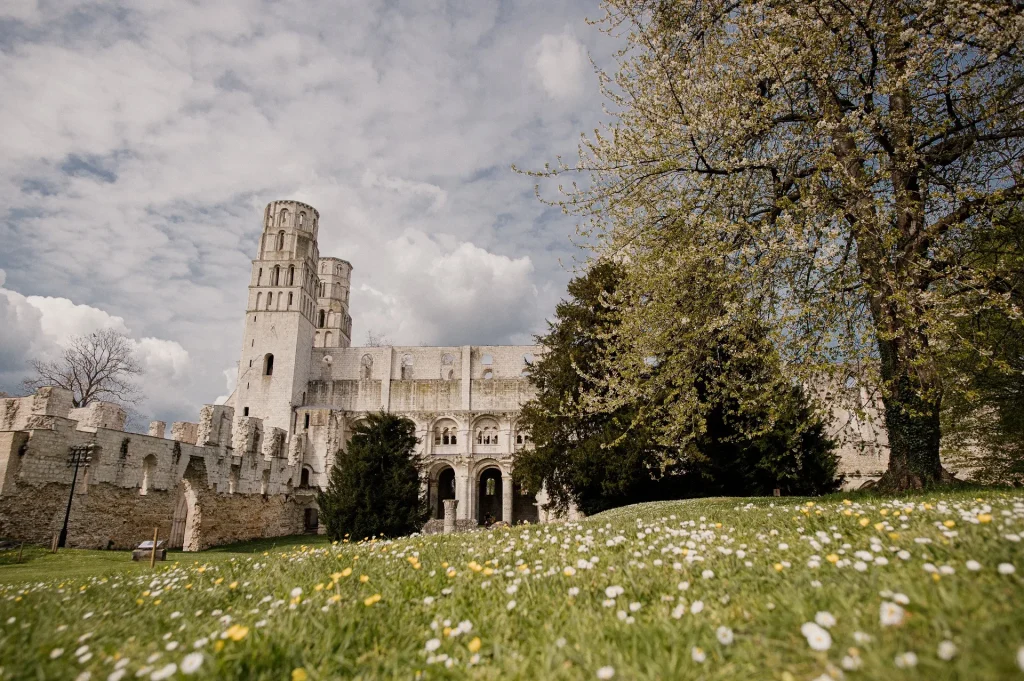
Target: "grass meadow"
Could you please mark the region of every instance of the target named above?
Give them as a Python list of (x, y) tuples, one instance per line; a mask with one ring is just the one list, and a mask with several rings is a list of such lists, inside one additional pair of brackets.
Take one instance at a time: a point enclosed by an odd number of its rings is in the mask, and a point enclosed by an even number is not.
[(781, 681), (840, 679), (1024, 679), (1024, 493), (975, 489), (887, 498), (858, 496), (817, 499), (712, 499), (654, 503), (618, 509), (577, 522), (338, 544), (312, 538), (292, 538), (173, 556), (154, 570), (104, 552), (65, 551), (54, 556), (33, 554), (20, 566), (0, 557), (0, 675), (5, 679), (154, 680), (177, 678), (311, 680), (343, 678), (452, 679), (775, 679)]

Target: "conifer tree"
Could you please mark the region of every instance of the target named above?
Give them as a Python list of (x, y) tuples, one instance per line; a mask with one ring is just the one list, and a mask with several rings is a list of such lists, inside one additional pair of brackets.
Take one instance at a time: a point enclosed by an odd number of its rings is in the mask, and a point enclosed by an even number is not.
[(406, 418), (382, 411), (368, 414), (365, 419), (356, 424), (347, 447), (338, 452), (326, 489), (317, 495), (321, 521), (325, 524), (329, 536), (336, 541), (348, 537), (354, 541), (377, 535), (395, 537), (418, 531), (427, 519), (426, 502), (421, 490), (416, 449), (415, 423)]

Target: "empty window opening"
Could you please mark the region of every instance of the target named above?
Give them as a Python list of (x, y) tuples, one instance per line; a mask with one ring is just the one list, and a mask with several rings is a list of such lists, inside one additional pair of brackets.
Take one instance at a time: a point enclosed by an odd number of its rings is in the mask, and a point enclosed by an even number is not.
[(325, 319), (326, 315), (324, 310), (322, 308), (318, 314), (318, 325), (317, 323), (318, 328), (323, 328), (325, 325)]
[(299, 213), (298, 222), (298, 227), (303, 227), (305, 223), (305, 220), (306, 216), (305, 212), (301, 212)]
[(263, 375), (267, 376), (271, 376), (273, 374), (274, 362), (274, 355), (269, 353), (265, 356), (263, 372)]
[(310, 469), (307, 467), (303, 467), (301, 471), (300, 482), (300, 488), (306, 489), (310, 486)]
[(308, 429), (310, 425), (310, 416), (307, 412), (304, 416), (304, 429)]
[(483, 373), (483, 378), (487, 380), (489, 380), (493, 378), (493, 371), (489, 369)]
[(273, 300), (273, 292), (269, 292), (267, 298), (267, 309), (271, 309)]
[(143, 474), (140, 489), (140, 495), (146, 495), (151, 488), (156, 465), (156, 458), (153, 454), (146, 456), (143, 462)]
[(413, 375), (413, 357), (409, 353), (402, 356), (401, 367), (401, 379), (404, 380), (412, 379)]
[(243, 414), (244, 416), (248, 416), (249, 414), (249, 407), (244, 407), (243, 410)]
[(289, 266), (288, 285), (290, 286), (294, 285), (294, 280), (295, 270), (294, 266)]
[(279, 225), (283, 227), (286, 223), (288, 212), (287, 210), (282, 210), (279, 215)]
[(256, 301), (256, 309), (260, 309), (259, 308), (262, 303), (262, 293), (258, 291)]
[(257, 282), (257, 286), (261, 285), (262, 273), (262, 268), (259, 268), (258, 273)]
[(288, 308), (290, 309), (293, 303), (293, 294), (289, 292), (288, 297)]
[(283, 230), (278, 232), (277, 238), (277, 242), (276, 246), (277, 250), (284, 250), (285, 242), (285, 233)]
[(486, 480), (486, 496), (494, 496), (496, 492), (496, 482), (495, 478), (491, 477)]
[(362, 357), (361, 364), (361, 379), (368, 380), (372, 377), (373, 361), (372, 355), (366, 354)]
[(493, 358), (491, 354), (483, 354), (481, 362), (484, 365), (493, 365)]

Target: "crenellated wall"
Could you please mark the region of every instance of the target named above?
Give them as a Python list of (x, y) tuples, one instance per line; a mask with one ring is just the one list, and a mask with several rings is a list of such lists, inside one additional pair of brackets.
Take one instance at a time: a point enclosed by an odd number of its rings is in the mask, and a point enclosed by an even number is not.
[(61, 389), (43, 388), (33, 396), (0, 400), (0, 537), (48, 544), (61, 527), (73, 473), (67, 458), (72, 447), (89, 447), (90, 465), (79, 470), (69, 523), (68, 546), (86, 548), (130, 548), (151, 535), (156, 526), (165, 539), (190, 529), (182, 545), (197, 549), (230, 541), (303, 532), (306, 509), (316, 509), (311, 494), (294, 494), (299, 468), (288, 461), (284, 430), (264, 427), (258, 418), (234, 417), (232, 408), (212, 405), (203, 408), (200, 423), (175, 422), (172, 439), (131, 433), (108, 426), (123, 425), (123, 410), (106, 403), (94, 403), (82, 409), (70, 409), (70, 396)]

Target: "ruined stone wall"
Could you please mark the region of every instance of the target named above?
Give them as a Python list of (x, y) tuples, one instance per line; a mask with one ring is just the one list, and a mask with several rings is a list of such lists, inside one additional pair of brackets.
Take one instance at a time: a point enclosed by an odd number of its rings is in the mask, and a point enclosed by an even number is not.
[[(183, 496), (182, 481), (187, 479), (203, 510), (196, 545), (209, 546), (227, 541), (302, 532), (304, 509), (316, 506), (312, 499), (298, 500), (292, 495), (298, 479), (299, 467), (289, 462), (284, 430), (264, 427), (259, 419), (248, 417), (231, 418), (231, 408), (214, 406), (204, 409), (200, 424), (175, 423), (178, 439), (171, 440), (85, 424), (116, 423), (124, 412), (100, 402), (73, 411), (61, 391), (43, 389), (33, 396), (5, 401), (0, 407), (8, 416), (1, 425), (26, 427), (0, 430), (0, 537), (47, 543), (61, 525), (74, 470), (67, 463), (72, 447), (89, 446), (90, 464), (79, 468), (68, 545), (97, 548), (130, 546), (155, 527), (169, 531), (175, 510)], [(210, 446), (196, 446), (196, 438), (204, 439)]]

